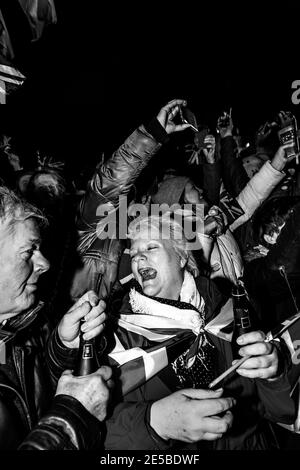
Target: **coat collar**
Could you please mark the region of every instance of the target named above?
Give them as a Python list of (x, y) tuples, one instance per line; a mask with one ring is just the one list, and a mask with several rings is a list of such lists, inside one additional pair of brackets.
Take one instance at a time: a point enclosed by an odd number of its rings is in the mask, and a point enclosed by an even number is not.
[(41, 309), (43, 308), (45, 302), (40, 301), (36, 306), (31, 309), (12, 318), (7, 320), (4, 325), (0, 325), (0, 342), (3, 341), (4, 343), (14, 338), (19, 331), (23, 330), (33, 323)]

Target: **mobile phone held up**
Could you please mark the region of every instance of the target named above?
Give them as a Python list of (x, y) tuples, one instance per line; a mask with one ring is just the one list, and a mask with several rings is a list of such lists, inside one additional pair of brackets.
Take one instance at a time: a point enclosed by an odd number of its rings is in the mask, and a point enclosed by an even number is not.
[(192, 130), (196, 132), (198, 132), (198, 130), (197, 121), (194, 113), (189, 109), (181, 106), (179, 109), (179, 114), (181, 123), (184, 124), (190, 124)]
[(208, 127), (204, 127), (200, 129), (195, 137), (195, 142), (199, 150), (203, 150), (205, 148), (209, 149), (209, 146), (206, 142), (205, 144), (205, 139), (210, 132), (210, 130)]
[(285, 122), (285, 126), (282, 126), (278, 131), (278, 137), (281, 145), (290, 145), (286, 149), (286, 158), (291, 158), (296, 157), (296, 164), (299, 165), (299, 151), (300, 153), (299, 144), (298, 129), (296, 117), (290, 113), (291, 117), (290, 120)]
[(224, 111), (222, 115), (222, 116), (219, 117), (218, 122), (218, 127), (223, 128), (227, 128), (229, 126), (230, 122), (231, 115), (232, 109), (231, 107), (229, 112), (230, 113), (228, 113)]

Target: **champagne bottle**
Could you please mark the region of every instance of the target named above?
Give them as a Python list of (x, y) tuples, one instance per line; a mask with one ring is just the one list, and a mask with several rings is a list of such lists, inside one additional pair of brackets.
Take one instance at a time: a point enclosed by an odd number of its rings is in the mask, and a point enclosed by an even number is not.
[(238, 352), (241, 346), (237, 344), (236, 340), (240, 336), (246, 333), (253, 331), (254, 327), (254, 320), (253, 309), (248, 298), (243, 282), (240, 280), (238, 280), (236, 285), (232, 289), (233, 308), (234, 318), (234, 325), (233, 334), (231, 342), (232, 346), (232, 350), (234, 359), (240, 359)]
[(83, 340), (83, 334), (84, 333), (80, 332), (80, 342), (78, 356), (76, 365), (74, 371), (74, 376), (83, 376), (88, 375), (96, 371), (99, 367), (98, 363), (96, 350), (95, 345), (95, 338), (87, 340)]

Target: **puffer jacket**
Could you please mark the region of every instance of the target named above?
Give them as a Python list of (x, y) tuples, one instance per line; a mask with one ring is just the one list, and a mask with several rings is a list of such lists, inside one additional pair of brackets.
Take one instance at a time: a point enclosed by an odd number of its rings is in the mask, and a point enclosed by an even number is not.
[[(133, 132), (108, 161), (100, 165), (88, 186), (86, 194), (81, 203), (77, 226), (79, 233), (79, 240), (78, 249), (82, 264), (74, 275), (71, 288), (71, 299), (77, 299), (88, 290), (95, 290), (100, 297), (106, 300), (117, 277), (118, 263), (126, 244), (127, 212), (119, 225), (120, 203), (119, 197), (122, 197), (126, 207), (125, 198), (129, 193), (135, 181), (154, 155), (168, 139), (166, 132), (155, 118), (146, 126), (141, 126)], [(109, 218), (116, 229), (116, 233), (105, 236), (107, 213), (109, 213)], [(122, 240), (118, 233), (119, 229), (126, 232)], [(127, 205), (131, 201), (127, 200)]]
[[(222, 177), (226, 190), (235, 198), (243, 190), (250, 179), (246, 171), (243, 161), (248, 159), (250, 157), (245, 157), (245, 159), (239, 158), (236, 157), (236, 144), (234, 139), (231, 135), (221, 139), (221, 157)], [(282, 180), (282, 185), (276, 187), (272, 192), (271, 197), (278, 197), (288, 195), (295, 195), (299, 194), (299, 180), (298, 182), (287, 172)], [(260, 161), (268, 159), (268, 154), (257, 152), (253, 157), (257, 156), (257, 160)]]
[(257, 208), (265, 201), (280, 181), (284, 178), (284, 174), (273, 168), (270, 162), (266, 162), (260, 170), (248, 181), (246, 185), (237, 196), (236, 200), (245, 213), (237, 218), (230, 226), (225, 233), (216, 238), (211, 256), (210, 263), (212, 270), (211, 278), (226, 278), (235, 283), (237, 277), (243, 276), (243, 267), (242, 256), (238, 245), (232, 232), (233, 232), (248, 221), (252, 216)]
[[(0, 330), (1, 339), (5, 342), (5, 348), (1, 342), (0, 369), (0, 450), (69, 450), (94, 448), (96, 438), (98, 447), (101, 433), (99, 428), (100, 424), (83, 406), (80, 402), (70, 396), (58, 395), (53, 400), (54, 390), (53, 383), (46, 363), (45, 350), (45, 345), (49, 332), (43, 312), (43, 305), (39, 304), (36, 308), (26, 314), (20, 315), (8, 321)], [(74, 355), (74, 350), (64, 351), (63, 346), (58, 342), (57, 337), (52, 339), (51, 353), (47, 361), (56, 364), (63, 351), (65, 359), (65, 367), (60, 369), (60, 373), (68, 366), (67, 356)]]
[[(142, 385), (126, 395), (115, 406), (111, 418), (106, 421), (107, 431), (105, 446), (107, 450), (167, 450), (171, 449), (210, 450), (260, 450), (276, 448), (277, 444), (273, 432), (271, 422), (292, 423), (296, 415), (296, 406), (294, 400), (290, 398), (291, 386), (289, 375), (291, 363), (288, 359), (288, 352), (284, 349), (283, 355), (285, 364), (279, 377), (271, 380), (256, 379), (252, 380), (235, 374), (223, 384), (224, 396), (231, 396), (236, 398), (237, 404), (232, 410), (234, 417), (233, 426), (222, 438), (211, 442), (200, 441), (194, 444), (189, 444), (172, 440), (166, 441), (160, 438), (150, 426), (150, 411), (152, 403), (163, 398), (176, 391), (177, 384), (171, 364)], [(206, 323), (217, 315), (220, 307), (224, 301), (223, 297), (213, 282), (203, 277), (199, 277), (196, 281), (197, 286), (206, 303)], [(213, 335), (209, 338), (216, 348), (218, 355), (216, 367), (216, 375), (218, 375), (230, 366), (232, 362), (231, 343)], [(122, 335), (120, 339), (124, 348), (130, 348), (137, 344), (139, 348), (152, 346), (142, 343), (141, 337), (128, 331), (126, 337)], [(126, 296), (120, 311), (124, 314), (132, 313), (127, 297)], [(118, 385), (116, 381), (116, 390)]]
[[(246, 172), (241, 159), (236, 157), (235, 152), (236, 145), (233, 136), (228, 136), (221, 140), (221, 154), (222, 176), (223, 182), (226, 189), (233, 197), (236, 197), (242, 208), (248, 206), (250, 210), (245, 211), (245, 216), (236, 220), (231, 228), (235, 232), (235, 236), (243, 255), (253, 247), (253, 241), (252, 216), (257, 207), (268, 198), (283, 197), (289, 195), (300, 195), (299, 184), (300, 180), (296, 178), (296, 174), (293, 178), (289, 173), (276, 171), (271, 165), (270, 161), (266, 162), (263, 166), (250, 180)], [(251, 181), (250, 192), (245, 186)], [(260, 178), (264, 174), (264, 179)], [(251, 188), (255, 190), (254, 194)]]
[[(232, 232), (233, 232), (248, 221), (252, 216), (255, 211), (271, 193), (277, 185), (284, 177), (284, 173), (280, 172), (273, 168), (270, 162), (266, 162), (256, 175), (246, 183), (246, 185), (235, 198), (241, 208), (244, 212), (244, 214), (236, 218), (225, 232), (216, 238), (214, 244), (210, 259), (210, 266), (212, 271), (211, 278), (225, 278), (235, 283), (237, 278), (243, 276), (243, 265), (242, 256), (237, 242)], [(224, 189), (222, 184), (221, 189), (221, 194), (224, 194)]]
[(249, 180), (248, 176), (243, 166), (242, 160), (236, 157), (236, 144), (234, 139), (231, 135), (221, 139), (220, 144), (221, 142), (220, 149), (221, 159), (222, 177), (226, 190), (234, 197), (238, 196), (238, 195), (246, 185)]
[(233, 222), (230, 227), (231, 231), (235, 231), (240, 226), (250, 219), (255, 211), (269, 196), (278, 184), (280, 182), (284, 179), (286, 173), (276, 170), (268, 160), (262, 167), (251, 179), (238, 195), (236, 199), (239, 204), (244, 211), (244, 214)]

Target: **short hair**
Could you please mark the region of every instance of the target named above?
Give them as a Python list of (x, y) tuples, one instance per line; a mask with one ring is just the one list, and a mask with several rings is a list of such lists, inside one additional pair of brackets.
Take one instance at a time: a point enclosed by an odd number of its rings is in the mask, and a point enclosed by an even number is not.
[(4, 186), (0, 186), (0, 223), (5, 223), (6, 221), (11, 228), (18, 222), (22, 222), (30, 218), (33, 218), (37, 220), (39, 226), (43, 226), (47, 225), (47, 219), (40, 210), (33, 205), (28, 202), (24, 199), (18, 196), (15, 192)]
[(164, 214), (164, 216), (149, 216), (141, 219), (137, 218), (130, 223), (128, 229), (128, 238), (132, 240), (135, 238), (136, 234), (144, 228), (148, 227), (156, 229), (161, 233), (166, 230), (169, 236), (168, 240), (177, 255), (179, 259), (183, 259), (186, 263), (185, 268), (195, 277), (199, 276), (199, 270), (196, 261), (192, 252), (189, 248), (189, 243), (185, 236), (181, 225), (175, 220), (170, 217), (170, 214)]
[(296, 204), (300, 202), (300, 197), (294, 196), (284, 196), (282, 197), (272, 198), (264, 203), (257, 211), (254, 217), (253, 222), (253, 232), (259, 243), (266, 244), (263, 235), (269, 235), (271, 236), (275, 233), (280, 233), (280, 227), (287, 221), (292, 210)]
[(59, 202), (62, 201), (66, 194), (66, 183), (64, 178), (57, 171), (50, 169), (42, 169), (44, 170), (39, 170), (32, 174), (28, 182), (25, 193), (26, 197), (30, 201), (37, 205), (39, 207), (47, 207)]

